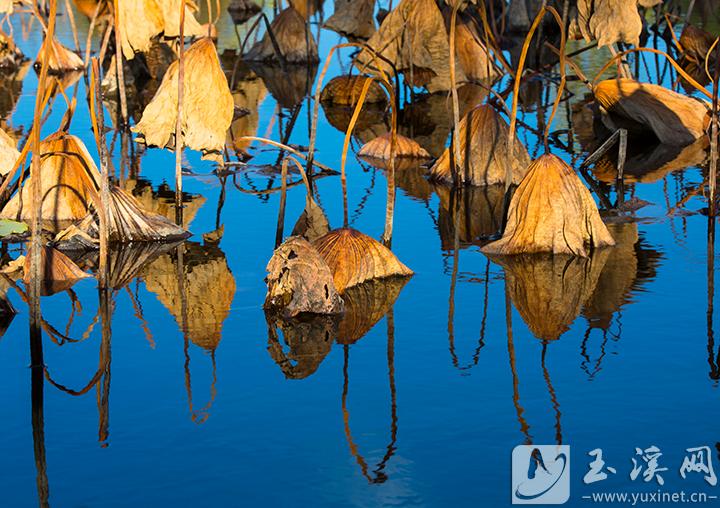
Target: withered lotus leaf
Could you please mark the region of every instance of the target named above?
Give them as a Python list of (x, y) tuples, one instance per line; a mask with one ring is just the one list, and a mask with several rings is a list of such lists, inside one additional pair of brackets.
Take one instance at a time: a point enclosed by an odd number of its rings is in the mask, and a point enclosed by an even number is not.
[(462, 68), (467, 78), (473, 81), (477, 81), (490, 80), (497, 77), (498, 73), (492, 62), (493, 61), (477, 30), (473, 24), (466, 20), (458, 18), (456, 25), (455, 38), (457, 60)]
[(585, 258), (563, 255), (537, 254), (490, 258), (505, 268), (505, 274), (509, 296), (521, 317), (536, 338), (549, 341), (558, 339), (569, 327), (579, 314), (584, 304), (592, 295), (607, 258), (608, 250), (594, 252), (592, 256)]
[(0, 69), (7, 70), (13, 70), (18, 68), (23, 63), (25, 59), (23, 54), (9, 35), (0, 30)]
[[(402, 72), (409, 81), (412, 76), (412, 84), (416, 86), (425, 86), (430, 93), (451, 90), (449, 59), (449, 42), (444, 18), (434, 0), (402, 0), (384, 20), (376, 33), (366, 43), (393, 64), (398, 72)], [(387, 62), (375, 59), (370, 51), (362, 50), (356, 58), (360, 70), (365, 66), (383, 69), (387, 74), (392, 75), (393, 69)], [(466, 77), (460, 65), (456, 62), (456, 85), (465, 82)]]
[(312, 242), (330, 232), (329, 222), (323, 210), (315, 201), (311, 196), (306, 197), (306, 206), (296, 223), (292, 232), (292, 236), (300, 236), (311, 242)]
[(631, 131), (651, 130), (661, 143), (684, 146), (705, 135), (705, 128), (709, 122), (709, 107), (706, 103), (678, 93), (658, 85), (643, 83), (628, 79), (612, 79), (599, 82), (594, 89), (595, 98), (604, 111), (610, 113), (610, 120)]
[(129, 60), (133, 59), (136, 52), (145, 52), (150, 49), (153, 37), (163, 32), (164, 26), (162, 11), (156, 0), (123, 0), (118, 5), (119, 16), (118, 21), (120, 28), (121, 44), (124, 57)]
[[(372, 158), (386, 161), (391, 159), (391, 133), (386, 133), (365, 144), (358, 152), (358, 156)], [(396, 136), (395, 153), (395, 157), (401, 158), (424, 159), (430, 159), (429, 153), (416, 142), (414, 140), (398, 134)]]
[(398, 260), (392, 252), (376, 240), (356, 230), (349, 228), (341, 228), (332, 231), (312, 243), (329, 267), (332, 273), (336, 289), (342, 294), (348, 288), (370, 280), (392, 277), (405, 277), (413, 275), (412, 271)]
[(16, 148), (16, 141), (7, 134), (4, 130), (0, 129), (0, 175), (4, 176), (7, 175), (14, 165), (21, 153)]
[(508, 255), (543, 252), (587, 257), (590, 250), (614, 245), (614, 241), (600, 217), (597, 207), (590, 193), (570, 166), (553, 154), (545, 154), (532, 163), (527, 174), (515, 192), (510, 203), (506, 228), (502, 238), (485, 246), (482, 251), (488, 254)]
[(315, 314), (338, 314), (343, 312), (344, 306), (342, 299), (336, 290), (330, 268), (313, 245), (303, 238), (292, 236), (276, 249), (266, 268), (268, 275), (266, 279), (268, 290), (264, 305), (265, 309), (278, 311), (289, 318), (304, 313)]
[[(65, 290), (69, 288), (79, 280), (91, 277), (90, 275), (84, 272), (69, 258), (64, 254), (57, 250), (51, 247), (43, 247), (41, 253), (41, 270), (42, 278), (41, 289), (43, 295), (51, 295)], [(31, 261), (32, 257), (30, 249), (25, 259), (23, 280), (27, 285), (32, 281), (31, 274)]]
[[(180, 33), (180, 12), (181, 0), (157, 0), (161, 8), (163, 16), (163, 28), (164, 36), (170, 38), (179, 37)], [(201, 25), (194, 16), (198, 9), (197, 5), (191, 0), (185, 0), (185, 5), (184, 28), (183, 32), (185, 37), (202, 37), (208, 35), (208, 29), (207, 25)]]
[[(203, 158), (221, 162), (223, 145), (227, 131), (231, 124), (233, 116), (233, 98), (226, 78), (221, 67), (214, 43), (210, 38), (204, 38), (194, 43), (186, 52), (184, 66), (184, 101), (182, 111), (182, 121), (183, 139), (185, 146), (203, 153)], [(155, 95), (144, 111), (140, 122), (131, 130), (139, 134), (139, 140), (150, 146), (173, 147), (178, 104), (178, 61), (170, 65)]]
[[(346, 106), (354, 106), (359, 102), (360, 96), (367, 80), (372, 78), (361, 75), (342, 75), (331, 79), (326, 85), (322, 91), (320, 102)], [(379, 83), (373, 82), (369, 87), (364, 102), (366, 104), (387, 104), (387, 96), (382, 87)]]
[(0, 13), (7, 14), (12, 14), (14, 7), (14, 0), (0, 0)]
[(84, 63), (81, 57), (63, 45), (53, 38), (49, 39), (46, 37), (38, 53), (36, 60), (36, 65), (40, 67), (44, 64), (44, 60), (46, 55), (46, 46), (50, 44), (50, 49), (47, 63), (49, 72), (56, 74), (61, 74), (70, 71), (75, 71), (84, 69)]
[[(713, 35), (706, 31), (687, 23), (682, 32), (679, 41), (685, 57), (693, 60), (699, 63), (704, 63), (708, 53), (715, 39)], [(709, 67), (714, 69), (714, 66)]]
[[(42, 141), (39, 148), (41, 179), (42, 206), (41, 220), (56, 223), (81, 219), (87, 214), (90, 201), (99, 181), (99, 173), (83, 142), (77, 137), (58, 131)], [(10, 200), (0, 214), (1, 218), (29, 221), (32, 216), (32, 187), (35, 180), (31, 175), (23, 184), (21, 189)]]
[[(509, 168), (513, 184), (519, 184), (525, 175), (530, 164), (530, 158), (525, 147), (519, 139), (515, 138), (512, 153), (508, 150), (509, 127), (503, 118), (489, 105), (482, 105), (473, 109), (461, 119), (459, 126), (460, 157), (456, 163), (458, 176), (461, 182), (471, 185), (491, 185), (504, 183)], [(446, 149), (431, 169), (431, 178), (451, 184), (453, 179), (449, 149)]]
[(333, 15), (326, 22), (324, 27), (346, 36), (362, 39), (368, 39), (375, 33), (376, 29), (374, 20), (375, 0), (335, 0)]
[(275, 37), (281, 57), (277, 55), (269, 32), (250, 49), (244, 57), (245, 61), (270, 61), (281, 62), (283, 58), (287, 63), (315, 63), (319, 61), (317, 45), (312, 33), (306, 39), (306, 26), (304, 17), (293, 7), (288, 7), (275, 18), (271, 24), (271, 30)]
[(638, 46), (643, 24), (637, 8), (637, 2), (630, 0), (578, 0), (575, 12), (571, 19), (571, 23), (569, 32), (571, 36), (579, 35), (587, 41), (597, 40), (599, 47), (621, 42)]

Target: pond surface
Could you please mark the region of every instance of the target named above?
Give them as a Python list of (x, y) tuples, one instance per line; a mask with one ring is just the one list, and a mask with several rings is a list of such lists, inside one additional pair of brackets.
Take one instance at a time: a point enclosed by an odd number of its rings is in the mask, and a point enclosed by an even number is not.
[[(624, 198), (648, 201), (646, 206), (610, 219), (619, 246), (592, 266), (570, 264), (562, 269), (576, 271), (578, 284), (542, 296), (566, 309), (559, 317), (527, 303), (524, 294), (545, 290), (522, 284), (522, 270), (494, 263), (479, 251), (493, 197), (481, 191), (463, 193), (461, 215), (452, 216), (450, 190), (431, 186), (418, 171), (399, 174), (393, 251), (416, 275), (403, 287), (377, 287), (377, 306), (360, 308), (336, 340), (286, 341), (263, 314), (265, 267), (274, 249), (280, 195), (277, 162), (278, 152), (257, 144), (244, 148), (255, 156), (248, 167), (232, 166), (233, 174), (221, 177), (195, 152), (185, 151), (186, 218), (193, 236), (185, 245), (160, 254), (111, 296), (111, 335), (102, 332), (96, 279), (85, 279), (68, 291), (41, 299), (43, 317), (59, 334), (44, 333), (42, 345), (48, 375), (32, 393), (27, 306), (15, 289), (6, 292), (17, 313), (0, 341), (0, 382), (4, 387), (0, 448), (0, 506), (23, 507), (45, 502), (60, 507), (194, 506), (509, 506), (512, 448), (523, 443), (571, 445), (573, 506), (582, 506), (581, 496), (601, 490), (656, 492), (657, 483), (629, 479), (637, 448), (659, 447), (667, 489), (714, 493), (701, 474), (678, 475), (687, 448), (708, 446), (719, 468), (720, 372), (713, 287), (715, 259), (701, 186), (707, 170), (702, 158), (684, 165), (658, 164), (647, 175), (627, 178)], [(237, 103), (255, 106), (237, 131), (307, 147), (312, 104), (288, 76), (267, 74), (266, 81), (245, 68), (233, 90)], [(149, 206), (172, 208), (174, 153), (137, 145), (110, 130), (107, 137), (119, 178)], [(387, 176), (350, 155), (347, 168), (350, 225), (376, 238), (383, 232)], [(536, 106), (553, 100), (555, 87), (543, 80), (521, 109), (520, 137), (534, 157), (542, 153), (542, 142), (533, 131), (544, 121)], [(415, 134), (436, 157), (446, 144), (449, 129), (434, 123), (446, 97), (427, 99)], [(26, 132), (32, 122), (37, 76), (29, 68), (3, 125)], [(339, 170), (344, 133), (334, 128), (320, 108), (317, 160)], [(318, 199), (334, 227), (342, 225), (343, 209), (339, 175), (315, 179)], [(34, 57), (42, 40), (39, 27), (22, 14), (14, 20), (15, 40), (27, 56)], [(85, 82), (77, 81), (78, 110), (71, 128), (97, 159), (85, 98)], [(599, 486), (581, 482), (596, 447), (616, 473)], [(573, 126), (576, 135), (567, 151), (552, 143), (551, 150), (577, 168), (586, 155), (580, 132), (587, 124)], [(647, 56), (638, 78), (671, 86), (676, 75)], [(304, 208), (306, 192), (301, 185), (289, 188), (286, 233)], [(220, 52), (238, 49), (234, 27), (224, 10), (218, 27)], [(612, 180), (598, 168), (588, 173), (614, 205), (618, 198)], [(56, 100), (42, 135), (55, 131), (66, 108), (62, 98)], [(574, 81), (571, 118), (581, 121), (584, 88)], [(594, 51), (578, 57), (585, 69), (599, 69), (608, 54)], [(348, 69), (350, 50), (344, 49), (330, 67), (327, 79)], [(320, 55), (343, 39), (331, 32), (320, 32)], [(60, 41), (73, 46), (66, 16), (60, 15)], [(553, 130), (569, 129), (568, 111), (560, 113)], [(221, 226), (225, 229), (220, 243), (202, 237)], [(89, 20), (76, 15), (82, 40)], [(9, 254), (15, 258), (23, 247), (11, 244)], [(637, 166), (652, 157), (646, 153), (637, 156)], [(567, 132), (556, 137), (567, 148)], [(222, 58), (229, 73), (234, 59)]]

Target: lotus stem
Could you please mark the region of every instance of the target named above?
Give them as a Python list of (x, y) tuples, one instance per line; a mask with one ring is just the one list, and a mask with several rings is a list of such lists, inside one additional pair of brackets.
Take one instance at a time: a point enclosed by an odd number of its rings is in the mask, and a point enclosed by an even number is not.
[(708, 213), (709, 217), (714, 217), (715, 213), (716, 186), (718, 163), (718, 135), (719, 131), (718, 106), (718, 96), (720, 72), (720, 58), (716, 62), (713, 85), (712, 102), (711, 130), (710, 134), (711, 138), (710, 143), (711, 152), (710, 155), (709, 176), (710, 198)]
[[(709, 71), (709, 63), (710, 57), (712, 53), (717, 46), (719, 41), (720, 41), (720, 37), (717, 37), (713, 43), (710, 47), (707, 53), (705, 58), (704, 65), (705, 73), (712, 83), (715, 81), (711, 75)], [(720, 54), (719, 57), (720, 59)]]
[[(459, 125), (460, 121), (459, 106), (459, 100), (457, 90), (455, 67), (455, 50), (456, 43), (455, 38), (457, 15), (462, 0), (455, 0), (452, 11), (450, 29), (449, 51), (451, 91), (453, 108), (453, 157), (456, 161), (450, 166), (455, 168), (454, 175), (454, 185), (459, 185), (460, 181), (457, 164), (461, 159), (460, 145), (459, 140)], [(465, 167), (467, 168), (469, 161), (469, 157), (465, 157)]]
[(92, 38), (99, 13), (104, 2), (98, 2), (89, 26), (88, 33), (86, 41), (85, 50), (84, 65), (87, 66), (89, 62), (91, 51)]
[[(123, 56), (121, 38), (121, 28), (119, 18), (119, 4), (120, 0), (114, 0), (115, 41), (116, 59), (116, 76), (123, 124), (127, 126), (128, 120), (128, 114), (126, 90), (125, 86)], [(180, 30), (182, 35), (182, 15), (181, 16), (181, 25)], [(185, 0), (182, 0), (183, 7)]]
[(179, 226), (183, 224), (183, 211), (182, 194), (183, 190), (182, 171), (183, 135), (182, 128), (182, 124), (184, 92), (184, 55), (185, 43), (184, 36), (185, 8), (186, 0), (181, 0), (180, 5), (181, 10), (180, 15), (179, 37), (178, 76), (178, 99), (177, 114), (175, 130), (175, 194), (176, 222)]

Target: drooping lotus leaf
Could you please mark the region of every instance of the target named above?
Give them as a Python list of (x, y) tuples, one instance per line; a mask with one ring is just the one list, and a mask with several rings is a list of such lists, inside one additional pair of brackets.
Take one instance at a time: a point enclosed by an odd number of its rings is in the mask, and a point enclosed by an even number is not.
[(571, 17), (570, 33), (571, 37), (577, 35), (581, 36), (588, 42), (598, 40), (598, 48), (620, 42), (638, 46), (643, 24), (637, 8), (637, 2), (632, 0), (578, 0), (575, 11)]
[(339, 314), (344, 310), (343, 302), (334, 285), (331, 270), (313, 245), (303, 238), (292, 236), (276, 249), (266, 269), (268, 273), (266, 280), (268, 288), (264, 308), (278, 312), (290, 318), (304, 313), (321, 314)]
[[(365, 144), (358, 152), (358, 156), (363, 157), (367, 157), (387, 161), (391, 160), (391, 154), (392, 148), (391, 144), (392, 133), (386, 133)], [(396, 135), (395, 152), (395, 157), (399, 158), (420, 159), (429, 159), (431, 155), (414, 140), (398, 134)]]
[(294, 7), (288, 7), (275, 18), (271, 24), (271, 29), (276, 41), (280, 55), (276, 51), (271, 37), (268, 33), (250, 49), (244, 57), (245, 61), (270, 61), (292, 63), (315, 63), (319, 61), (317, 45), (314, 36), (310, 33), (306, 38), (306, 26), (305, 19)]
[(56, 74), (62, 74), (66, 72), (80, 70), (84, 69), (84, 63), (81, 57), (61, 44), (53, 38), (49, 39), (46, 37), (38, 52), (36, 59), (36, 66), (40, 67), (43, 65), (46, 54), (46, 46), (50, 44), (50, 49), (47, 63), (49, 72)]
[(16, 141), (7, 134), (4, 130), (0, 129), (0, 175), (5, 176), (10, 172), (21, 153), (16, 148)]
[[(367, 80), (372, 79), (362, 75), (341, 75), (330, 80), (323, 89), (321, 95), (321, 102), (337, 105), (350, 106), (355, 106), (359, 101), (363, 89)], [(381, 85), (374, 81), (369, 87), (364, 100), (364, 104), (387, 104), (387, 96)]]
[(332, 274), (337, 291), (341, 294), (348, 288), (370, 280), (392, 277), (407, 277), (413, 275), (412, 271), (399, 261), (392, 252), (376, 240), (356, 230), (349, 228), (341, 228), (332, 231), (312, 243), (329, 267)]
[(375, 4), (376, 0), (335, 0), (333, 15), (325, 22), (325, 28), (332, 30), (340, 34), (351, 38), (368, 39), (374, 34), (376, 30), (374, 18)]
[(587, 258), (590, 250), (614, 245), (614, 241), (600, 217), (597, 207), (590, 193), (570, 166), (553, 154), (545, 154), (531, 164), (527, 174), (515, 192), (510, 203), (506, 228), (502, 238), (485, 246), (482, 251), (488, 254), (506, 255), (540, 253), (568, 254)]

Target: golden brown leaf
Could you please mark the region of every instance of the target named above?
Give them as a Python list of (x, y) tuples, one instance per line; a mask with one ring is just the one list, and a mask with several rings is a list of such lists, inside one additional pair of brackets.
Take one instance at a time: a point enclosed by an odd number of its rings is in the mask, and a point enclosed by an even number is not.
[[(387, 161), (391, 160), (391, 133), (386, 133), (365, 144), (358, 152), (358, 156), (363, 157), (367, 157)], [(399, 158), (420, 159), (430, 159), (429, 153), (416, 142), (414, 140), (398, 134), (396, 136), (395, 153), (395, 157)]]
[[(369, 77), (361, 75), (341, 75), (332, 79), (327, 83), (322, 91), (321, 98), (321, 102), (337, 105), (350, 106), (354, 106), (358, 103), (364, 86)], [(363, 104), (382, 105), (387, 105), (387, 96), (381, 85), (374, 81), (369, 88)]]
[[(43, 247), (41, 253), (41, 268), (40, 272), (43, 278), (41, 285), (42, 295), (48, 296), (68, 289), (79, 280), (91, 277), (80, 269), (71, 259), (56, 249), (49, 247)], [(27, 284), (32, 283), (30, 261), (32, 257), (29, 253), (25, 260), (23, 281)]]
[[(319, 61), (317, 45), (312, 33), (306, 39), (306, 26), (304, 17), (293, 7), (288, 7), (275, 18), (271, 24), (271, 29), (277, 43), (279, 51), (286, 63), (315, 63)], [(270, 34), (266, 33), (263, 38), (254, 45), (243, 58), (247, 61), (272, 61), (279, 62), (283, 61), (276, 53)]]
[(374, 18), (375, 0), (335, 0), (333, 15), (325, 22), (325, 28), (335, 31), (344, 36), (362, 39), (368, 39), (374, 34), (376, 30)]
[(20, 153), (16, 148), (16, 141), (7, 134), (4, 130), (0, 129), (0, 175), (6, 176), (13, 167), (20, 155)]
[(70, 71), (75, 71), (84, 69), (84, 63), (81, 57), (54, 39), (49, 39), (45, 38), (36, 58), (36, 66), (43, 66), (46, 50), (46, 46), (50, 40), (50, 48), (48, 64), (49, 73), (60, 74)]
[(598, 40), (598, 48), (620, 42), (638, 46), (643, 24), (637, 8), (637, 2), (630, 0), (578, 0), (576, 9), (571, 18), (570, 32), (571, 36), (581, 35), (587, 42)]

